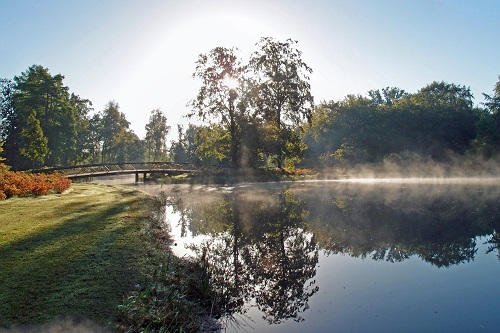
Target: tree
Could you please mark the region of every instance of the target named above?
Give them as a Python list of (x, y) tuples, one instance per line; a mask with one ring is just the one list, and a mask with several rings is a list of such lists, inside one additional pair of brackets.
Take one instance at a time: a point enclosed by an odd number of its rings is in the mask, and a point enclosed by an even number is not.
[(15, 169), (21, 164), (21, 160), (26, 159), (20, 153), (22, 138), (21, 140), (20, 122), (20, 118), (14, 106), (14, 101), (15, 83), (13, 80), (5, 79), (1, 79), (0, 82), (1, 86), (0, 105), (0, 131), (1, 135), (0, 140), (2, 140), (4, 144), (4, 156), (9, 165), (14, 166)]
[(461, 153), (465, 152), (470, 146), (471, 142), (476, 136), (476, 129), (475, 125), (478, 120), (478, 116), (474, 110), (472, 101), (473, 97), (470, 88), (444, 82), (433, 82), (412, 95), (408, 100), (411, 105), (411, 111), (412, 115), (411, 124), (418, 127), (414, 131), (420, 133), (419, 140), (425, 145), (425, 151), (434, 157), (441, 157), (446, 150), (450, 150), (454, 152)]
[(151, 158), (151, 150), (153, 150), (153, 161), (157, 161), (160, 157), (165, 160), (167, 137), (171, 127), (167, 125), (167, 118), (158, 108), (152, 111), (149, 119), (149, 123), (145, 125), (146, 133), (146, 144), (148, 148), (148, 160), (152, 159)]
[[(4, 165), (5, 158), (0, 156), (0, 177), (10, 169), (10, 167), (5, 164)], [(0, 142), (0, 154), (4, 151), (3, 144), (4, 146), (4, 142)]]
[(394, 87), (387, 87), (382, 89), (382, 91), (378, 90), (371, 90), (367, 93), (371, 99), (373, 103), (380, 105), (392, 106), (396, 102), (410, 95), (400, 88)]
[(36, 118), (35, 112), (32, 112), (28, 118), (26, 126), (24, 126), (21, 133), (24, 143), (21, 149), (21, 154), (25, 156), (31, 160), (34, 169), (35, 162), (43, 162), (44, 157), (46, 156), (49, 150), (48, 147), (48, 139), (46, 138), (40, 125), (40, 121)]
[(198, 59), (193, 77), (201, 79), (202, 85), (198, 93), (197, 98), (189, 103), (194, 110), (189, 115), (190, 117), (195, 115), (202, 120), (207, 121), (215, 121), (216, 125), (221, 125), (228, 130), (230, 142), (230, 157), (232, 165), (236, 169), (239, 165), (239, 158), (241, 139), (241, 133), (239, 121), (242, 117), (237, 113), (245, 109), (241, 107), (237, 108), (241, 92), (241, 87), (240, 83), (245, 69), (241, 62), (235, 54), (235, 50), (222, 47), (216, 47), (207, 54), (201, 54)]
[(128, 162), (139, 162), (143, 161), (144, 155), (144, 142), (140, 140), (136, 134), (129, 130), (122, 130), (113, 138), (113, 142), (112, 149), (110, 156), (112, 156), (112, 161), (121, 163)]
[(485, 99), (484, 105), (489, 109), (492, 114), (500, 114), (500, 76), (498, 77), (499, 81), (496, 84), (494, 90), (493, 96), (483, 93), (483, 95)]
[(94, 148), (93, 135), (91, 125), (91, 118), (89, 118), (89, 113), (93, 111), (92, 104), (90, 100), (82, 98), (76, 94), (72, 93), (70, 97), (70, 104), (75, 113), (75, 120), (76, 124), (75, 128), (76, 132), (76, 140), (75, 149), (71, 158), (74, 163), (80, 163), (91, 160), (94, 153)]
[(124, 156), (123, 148), (127, 147), (121, 144), (123, 140), (128, 140), (131, 138), (123, 133), (129, 131), (129, 127), (130, 123), (127, 121), (124, 113), (120, 112), (118, 103), (114, 101), (109, 101), (105, 107), (101, 114), (101, 120), (102, 122), (100, 130), (101, 130), (100, 137), (102, 141), (102, 163), (118, 161), (118, 156)]
[(88, 112), (92, 109), (90, 101), (81, 98), (74, 94), (70, 95), (69, 90), (63, 83), (64, 76), (60, 74), (51, 75), (48, 69), (38, 65), (33, 65), (20, 75), (11, 80), (2, 79), (0, 126), (2, 131), (2, 137), (5, 141), (5, 156), (14, 169), (24, 169), (30, 167), (31, 163), (21, 152), (21, 133), (27, 122), (28, 117), (34, 112), (47, 139), (48, 152), (44, 160), (46, 165), (67, 165), (83, 161), (88, 153), (84, 145), (88, 142), (87, 135)]
[(33, 65), (27, 70), (14, 78), (16, 85), (14, 96), (14, 104), (15, 110), (23, 124), (32, 112), (36, 114), (44, 133), (48, 140), (48, 151), (46, 165), (67, 165), (76, 153), (76, 116), (74, 110), (71, 106), (70, 101), (69, 88), (63, 85), (64, 76), (60, 74), (52, 76), (47, 68), (37, 65)]
[(90, 145), (89, 150), (90, 148), (90, 154), (89, 158), (92, 163), (98, 163), (102, 158), (102, 141), (103, 125), (102, 118), (100, 113), (95, 113), (89, 120), (89, 141)]
[(178, 125), (178, 141), (172, 140), (170, 150), (171, 157), (174, 162), (181, 163), (199, 163), (199, 159), (196, 153), (196, 151), (199, 145), (196, 142), (196, 134), (199, 128), (191, 123), (185, 132), (181, 125)]
[(204, 161), (205, 163), (212, 164), (219, 163), (226, 164), (231, 148), (231, 137), (229, 133), (225, 128), (216, 125), (199, 127), (196, 133), (195, 142), (197, 146), (196, 153), (200, 160)]
[(248, 66), (252, 71), (252, 106), (258, 110), (265, 121), (269, 123), (272, 129), (270, 132), (275, 134), (277, 140), (270, 153), (277, 155), (277, 166), (281, 169), (284, 157), (296, 157), (296, 152), (292, 152), (287, 149), (287, 135), (290, 131), (290, 127), (297, 127), (306, 119), (310, 120), (313, 104), (313, 97), (310, 92), (309, 75), (313, 71), (302, 59), (302, 53), (293, 46), (298, 42), (289, 39), (284, 42), (280, 42), (270, 38), (263, 38), (257, 44), (258, 50), (253, 53)]
[(477, 132), (477, 136), (474, 142), (474, 148), (482, 153), (485, 157), (489, 157), (500, 152), (500, 75), (493, 91), (493, 95), (483, 94), (485, 101), (483, 104), (487, 109), (480, 109), (478, 122), (476, 124)]
[(14, 108), (13, 103), (13, 95), (15, 87), (14, 82), (8, 79), (0, 79), (0, 140), (5, 140), (10, 135), (16, 127), (15, 121), (16, 121)]

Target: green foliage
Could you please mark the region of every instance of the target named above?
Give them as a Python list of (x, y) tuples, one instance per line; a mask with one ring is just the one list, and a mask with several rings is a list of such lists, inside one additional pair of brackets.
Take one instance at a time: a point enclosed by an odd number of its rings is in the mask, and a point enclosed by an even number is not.
[(216, 47), (207, 54), (201, 54), (196, 64), (196, 69), (193, 77), (202, 80), (202, 85), (195, 100), (191, 101), (193, 111), (189, 116), (197, 115), (197, 117), (205, 121), (215, 121), (215, 125), (225, 127), (228, 131), (229, 135), (230, 155), (231, 162), (233, 167), (237, 168), (239, 163), (239, 154), (242, 135), (241, 131), (240, 122), (243, 118), (238, 112), (244, 111), (244, 107), (236, 108), (242, 93), (242, 86), (239, 82), (243, 79), (242, 74), (246, 70), (236, 55), (235, 50), (221, 47)]
[[(60, 166), (90, 162), (142, 161), (144, 153), (143, 143), (139, 139), (129, 128), (129, 124), (116, 102), (109, 102), (103, 111), (90, 117), (93, 110), (91, 101), (69, 92), (69, 88), (63, 84), (64, 75), (59, 74), (51, 75), (48, 69), (38, 65), (34, 65), (12, 80), (2, 79), (0, 99), (0, 126), (2, 138), (5, 142), (5, 155), (8, 163), (16, 170), (30, 169), (35, 161), (42, 162), (44, 166)], [(45, 153), (38, 126), (46, 139), (47, 150)], [(32, 119), (32, 113), (37, 120)]]
[(304, 138), (309, 150), (306, 155), (309, 162), (330, 165), (379, 161), (391, 154), (410, 151), (437, 159), (444, 159), (449, 151), (462, 154), (471, 148), (472, 141), (476, 136), (476, 123), (479, 119), (479, 113), (472, 106), (470, 89), (452, 84), (434, 82), (414, 94), (408, 94), (397, 88), (386, 88), (381, 91), (369, 91), (369, 97), (349, 95), (340, 102), (323, 103), (316, 107), (313, 116), (313, 120), (307, 130)]
[(207, 127), (199, 127), (196, 133), (195, 141), (198, 146), (196, 152), (201, 161), (207, 164), (212, 164), (211, 161), (216, 161), (220, 162), (230, 161), (231, 137), (227, 130), (220, 126), (215, 126)]
[(148, 152), (148, 161), (151, 161), (151, 153), (152, 151), (152, 161), (165, 160), (167, 160), (166, 152), (166, 148), (167, 136), (170, 130), (170, 126), (167, 125), (167, 119), (165, 115), (158, 109), (154, 109), (151, 113), (148, 124), (147, 123), (145, 127), (146, 131), (146, 136), (145, 140)]
[[(1, 156), (0, 157), (0, 175), (8, 171), (10, 167), (4, 164), (5, 158)], [(0, 153), (1, 155), (4, 149), (3, 147), (5, 142), (0, 142)]]
[(97, 137), (100, 142), (102, 148), (101, 157), (101, 163), (135, 161), (143, 161), (144, 147), (135, 133), (129, 129), (130, 123), (127, 121), (124, 113), (120, 112), (118, 103), (110, 100), (102, 111), (99, 117), (94, 120), (99, 123), (94, 125), (98, 134)]
[[(244, 65), (236, 56), (234, 50), (220, 47), (215, 48), (207, 55), (203, 54), (199, 56), (194, 77), (201, 80), (202, 84), (196, 99), (191, 102), (194, 111), (189, 116), (195, 116), (227, 131), (229, 140), (229, 156), (224, 152), (213, 152), (207, 155), (208, 149), (201, 147), (205, 156), (216, 156), (220, 160), (229, 158), (233, 167), (257, 166), (268, 156), (273, 156), (279, 168), (285, 158), (300, 157), (302, 151), (296, 141), (295, 130), (302, 120), (310, 118), (313, 101), (307, 76), (313, 71), (301, 60), (301, 52), (294, 47), (295, 42), (291, 40), (280, 42), (270, 38), (262, 38), (248, 64)], [(234, 86), (230, 85), (230, 81), (238, 83)], [(200, 136), (209, 139), (207, 136)]]
[(499, 80), (495, 85), (493, 92), (494, 92), (492, 96), (487, 94), (483, 93), (483, 95), (485, 98), (485, 105), (492, 114), (498, 115), (500, 112), (500, 75), (498, 78)]
[(473, 143), (474, 149), (481, 153), (486, 157), (491, 157), (500, 152), (500, 75), (499, 80), (495, 86), (493, 95), (483, 94), (485, 98), (484, 104), (487, 109), (476, 109), (479, 114), (479, 119), (476, 124), (477, 130), (477, 136)]
[(92, 157), (95, 153), (91, 119), (89, 115), (93, 110), (91, 101), (87, 99), (84, 99), (77, 95), (72, 93), (70, 97), (70, 103), (76, 114), (76, 126), (77, 132), (75, 138), (76, 142), (74, 158), (74, 163), (82, 163), (90, 161), (93, 161)]
[(189, 124), (188, 129), (184, 131), (182, 126), (178, 125), (178, 141), (172, 141), (170, 149), (170, 154), (174, 162), (181, 163), (197, 163), (200, 161), (198, 156), (196, 152), (199, 146), (196, 142), (196, 134), (199, 128), (193, 124)]
[(449, 153), (479, 153), (488, 158), (500, 153), (500, 80), (496, 83), (492, 95), (484, 94), (483, 108), (473, 107), (471, 88), (444, 82), (433, 82), (412, 95), (399, 88), (391, 87), (369, 91), (367, 96), (347, 95), (343, 100), (324, 102), (314, 106), (308, 77), (313, 71), (302, 61), (302, 54), (295, 46), (296, 42), (289, 39), (283, 42), (262, 37), (246, 65), (236, 54), (236, 49), (219, 47), (199, 56), (193, 77), (201, 81), (201, 86), (196, 98), (190, 102), (192, 109), (188, 116), (195, 116), (209, 124), (201, 127), (190, 125), (185, 132), (179, 126), (179, 137), (167, 151), (166, 138), (170, 130), (165, 115), (159, 110), (153, 110), (146, 128), (146, 138), (141, 141), (130, 128), (130, 124), (116, 102), (110, 101), (103, 110), (90, 116), (93, 111), (91, 101), (69, 92), (69, 88), (63, 84), (64, 76), (60, 74), (52, 75), (47, 68), (35, 64), (13, 79), (0, 79), (0, 140), (4, 142), (4, 157), (13, 170), (27, 170), (37, 163), (47, 166), (152, 160), (173, 160), (178, 162), (231, 164), (234, 168), (282, 167), (284, 163), (304, 163), (308, 165), (334, 165), (350, 163), (377, 162), (394, 153), (412, 152), (440, 160), (446, 159)]
[(27, 157), (33, 161), (33, 166), (35, 162), (42, 162), (44, 158), (48, 152), (48, 145), (47, 147), (48, 139), (44, 135), (43, 131), (37, 118), (35, 112), (32, 112), (28, 118), (26, 126), (22, 128), (21, 135), (22, 139), (23, 137), (24, 145), (21, 149), (21, 154)]
[(300, 51), (293, 46), (298, 42), (289, 39), (283, 42), (268, 38), (262, 38), (257, 45), (258, 50), (251, 57), (249, 66), (252, 70), (251, 83), (252, 89), (251, 104), (257, 111), (265, 122), (269, 122), (277, 130), (277, 144), (272, 146), (266, 153), (277, 156), (277, 166), (281, 168), (283, 159), (291, 155), (296, 155), (299, 151), (288, 150), (288, 139), (293, 138), (290, 134), (305, 119), (309, 120), (312, 114), (313, 98), (310, 91), (309, 75), (313, 71), (302, 60)]
[(74, 158), (74, 154), (76, 150), (76, 114), (70, 103), (69, 88), (63, 85), (64, 75), (58, 74), (53, 76), (49, 73), (48, 69), (38, 65), (34, 65), (25, 72), (14, 78), (16, 85), (16, 89), (14, 95), (14, 106), (19, 116), (22, 124), (34, 111), (39, 121), (44, 133), (47, 138), (47, 142), (49, 150), (46, 163), (48, 165), (66, 165)]
[[(70, 96), (68, 87), (64, 86), (63, 82), (64, 76), (60, 74), (51, 75), (47, 68), (37, 65), (33, 65), (26, 71), (12, 80), (3, 80), (1, 104), (2, 134), (6, 142), (5, 147), (5, 153), (8, 163), (16, 169), (26, 169), (32, 164), (29, 159), (43, 161), (45, 165), (67, 165), (83, 159), (84, 153), (81, 144), (87, 141), (83, 139), (86, 129), (85, 123), (90, 102), (82, 99), (73, 94)], [(24, 142), (23, 137), (27, 137), (25, 127), (28, 123), (28, 119), (33, 113), (41, 127), (43, 134), (47, 139), (47, 154), (34, 154), (33, 143)], [(34, 126), (34, 122), (31, 118), (29, 126)], [(32, 147), (23, 146), (23, 142), (27, 145)]]

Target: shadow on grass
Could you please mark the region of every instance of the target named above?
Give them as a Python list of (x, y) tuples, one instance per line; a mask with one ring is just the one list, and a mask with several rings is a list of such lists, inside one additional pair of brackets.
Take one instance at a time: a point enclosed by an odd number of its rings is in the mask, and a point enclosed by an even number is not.
[(140, 280), (139, 271), (140, 260), (144, 257), (140, 241), (140, 222), (142, 217), (133, 214), (133, 208), (144, 204), (144, 200), (128, 198), (105, 209), (82, 198), (63, 207), (63, 211), (68, 212), (69, 217), (59, 224), (41, 229), (37, 233), (0, 247), (0, 326), (9, 326), (14, 324), (46, 322), (60, 315), (74, 315), (92, 319), (105, 326), (113, 322), (117, 312), (116, 307), (122, 300), (124, 294), (131, 289), (133, 284)]

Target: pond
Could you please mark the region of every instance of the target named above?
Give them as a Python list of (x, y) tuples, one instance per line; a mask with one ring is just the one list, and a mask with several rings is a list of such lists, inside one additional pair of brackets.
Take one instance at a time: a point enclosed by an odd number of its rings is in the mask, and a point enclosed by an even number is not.
[(498, 332), (500, 325), (499, 307), (500, 295), (500, 237), (497, 233), (500, 227), (500, 185), (497, 180), (391, 180), (320, 181), (242, 184), (233, 186), (171, 185), (133, 185), (155, 194), (162, 194), (167, 198), (166, 223), (174, 238), (173, 250), (180, 256), (192, 255), (202, 258), (220, 297), (226, 301), (226, 315), (220, 319), (227, 332), (473, 332)]

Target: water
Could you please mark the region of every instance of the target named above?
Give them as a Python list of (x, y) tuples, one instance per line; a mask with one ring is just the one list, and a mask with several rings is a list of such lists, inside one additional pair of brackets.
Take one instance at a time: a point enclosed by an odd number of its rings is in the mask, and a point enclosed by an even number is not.
[(456, 179), (426, 180), (364, 180), (252, 184), (231, 186), (147, 185), (133, 185), (155, 194), (162, 193), (169, 198), (166, 210), (167, 221), (176, 244), (172, 249), (180, 256), (192, 255), (204, 258), (220, 297), (227, 302), (226, 315), (221, 318), (228, 332), (489, 332), (498, 332), (500, 325), (499, 307), (500, 291), (500, 238), (497, 233), (500, 226), (500, 187), (496, 179), (460, 181)]

